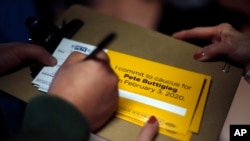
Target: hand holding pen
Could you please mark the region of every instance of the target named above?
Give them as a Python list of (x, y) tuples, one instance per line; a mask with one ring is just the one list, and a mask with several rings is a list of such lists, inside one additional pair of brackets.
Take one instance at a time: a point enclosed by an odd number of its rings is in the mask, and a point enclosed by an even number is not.
[(118, 104), (118, 79), (117, 77), (109, 65), (109, 61), (108, 56), (101, 50), (107, 46), (110, 41), (114, 38), (114, 34), (110, 34), (107, 38), (105, 38), (91, 54), (87, 57), (79, 52), (74, 52), (70, 55), (59, 69), (56, 74), (51, 84), (49, 89), (49, 93), (64, 99), (76, 107), (83, 115), (87, 120), (90, 126), (91, 131), (95, 131), (104, 125), (114, 113), (116, 111)]
[[(99, 43), (97, 48), (87, 57), (79, 52), (73, 52), (67, 59), (61, 67), (56, 74), (48, 92), (64, 99), (75, 106), (83, 115), (87, 120), (90, 126), (91, 132), (95, 131), (104, 126), (115, 113), (118, 107), (118, 79), (116, 75), (112, 69), (109, 65), (109, 61), (108, 57), (102, 50), (114, 39), (115, 35), (112, 33), (106, 37), (103, 41)], [(137, 138), (136, 141), (153, 141), (158, 132), (158, 121), (153, 115), (145, 124)]]

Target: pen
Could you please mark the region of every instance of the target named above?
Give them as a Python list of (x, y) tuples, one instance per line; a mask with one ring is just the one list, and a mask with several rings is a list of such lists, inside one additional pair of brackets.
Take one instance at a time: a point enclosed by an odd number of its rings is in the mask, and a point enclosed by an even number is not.
[(107, 46), (116, 36), (116, 34), (114, 33), (110, 33), (110, 34), (106, 36), (108, 37), (106, 37), (98, 44), (96, 49), (89, 54), (84, 60), (87, 60), (95, 58), (97, 54), (101, 51), (106, 47), (107, 47)]

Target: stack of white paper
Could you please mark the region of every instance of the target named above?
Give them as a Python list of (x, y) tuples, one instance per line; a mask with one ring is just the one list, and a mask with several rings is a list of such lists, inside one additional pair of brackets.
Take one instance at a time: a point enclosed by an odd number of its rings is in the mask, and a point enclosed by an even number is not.
[(34, 79), (32, 82), (33, 85), (39, 88), (37, 89), (44, 92), (47, 92), (50, 85), (55, 74), (60, 67), (70, 54), (74, 51), (80, 52), (87, 55), (91, 53), (96, 47), (91, 45), (67, 39), (64, 38), (58, 46), (54, 52), (53, 55), (57, 60), (57, 64), (55, 66), (51, 67), (43, 67), (43, 68)]

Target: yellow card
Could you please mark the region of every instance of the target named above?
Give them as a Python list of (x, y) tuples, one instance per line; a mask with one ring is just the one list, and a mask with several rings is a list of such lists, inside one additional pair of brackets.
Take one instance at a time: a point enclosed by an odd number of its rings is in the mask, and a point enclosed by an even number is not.
[(211, 82), (211, 77), (209, 76), (205, 76), (206, 78), (206, 82), (203, 88), (203, 89), (198, 105), (198, 107), (197, 107), (193, 118), (189, 129), (191, 132), (198, 133), (199, 131), (200, 125), (202, 118), (206, 102)]
[[(189, 141), (191, 139), (192, 133), (193, 132), (189, 132), (186, 134), (182, 134), (178, 133), (168, 130), (161, 128), (159, 128), (159, 133), (164, 134), (162, 135), (166, 135), (177, 140), (184, 141)], [(138, 125), (142, 126), (144, 125), (146, 121), (144, 122), (141, 121), (126, 115), (120, 114), (118, 112), (116, 116), (121, 119), (131, 122)]]
[[(202, 117), (208, 92), (209, 90), (211, 79), (212, 78), (208, 76), (204, 76), (206, 77), (206, 82), (204, 87), (197, 107), (193, 118), (188, 132), (187, 134), (183, 134), (175, 132), (162, 128), (159, 129), (159, 133), (160, 133), (178, 140), (184, 141), (188, 141), (191, 139), (192, 133), (192, 132), (197, 133), (198, 133)], [(128, 111), (127, 113), (125, 112), (119, 112), (117, 115), (117, 117), (125, 120), (136, 124), (142, 126), (143, 126), (145, 122), (149, 119), (146, 119), (153, 114), (147, 113), (142, 113), (134, 110), (127, 107), (119, 107), (119, 110), (124, 111)], [(158, 119), (160, 123), (161, 121), (162, 123), (162, 119)], [(145, 121), (144, 121), (140, 119), (144, 119)], [(123, 113), (124, 114), (119, 114), (119, 113)], [(165, 117), (166, 119), (168, 118), (166, 117)], [(130, 113), (135, 113), (133, 114)]]
[(119, 103), (120, 109), (119, 107), (118, 113), (134, 116), (143, 121), (149, 117), (143, 116), (137, 113), (146, 113), (151, 115), (155, 115), (157, 118), (161, 120), (160, 127), (175, 132), (183, 134), (187, 134), (189, 130), (190, 125), (201, 93), (205, 79), (204, 75), (170, 66), (151, 61), (128, 55), (108, 50), (107, 54), (109, 55), (111, 62), (112, 67), (119, 77), (120, 100)]

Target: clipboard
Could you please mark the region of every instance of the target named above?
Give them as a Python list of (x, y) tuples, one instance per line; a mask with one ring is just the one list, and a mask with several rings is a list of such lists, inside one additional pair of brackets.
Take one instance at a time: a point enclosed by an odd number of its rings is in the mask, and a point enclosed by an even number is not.
[[(80, 5), (74, 5), (68, 9), (56, 23), (58, 24), (64, 21), (70, 21), (74, 19), (80, 19), (86, 24), (71, 38), (74, 40), (90, 44), (95, 45), (110, 32), (116, 32), (118, 36), (115, 41), (111, 43), (109, 49), (120, 52), (143, 58), (164, 64), (192, 71), (209, 75), (213, 78), (208, 96), (199, 134), (193, 134), (191, 141), (209, 141), (218, 140), (218, 138), (222, 128), (243, 72), (242, 68), (232, 65), (230, 67), (228, 72), (223, 72), (221, 68), (225, 67), (225, 62), (221, 61), (215, 62), (199, 62), (193, 59), (193, 55), (200, 47), (191, 44), (184, 41), (178, 40), (164, 34), (128, 23), (115, 18), (104, 15)], [(35, 96), (42, 93), (36, 90), (31, 84), (32, 78), (29, 73), (29, 68), (25, 68), (17, 72), (0, 78), (0, 89), (12, 94), (16, 97), (26, 101)], [(141, 128), (141, 127), (117, 118), (115, 118), (96, 134), (108, 140), (118, 140), (120, 141), (135, 140)], [(160, 134), (156, 137), (156, 141), (175, 141), (171, 138)]]

